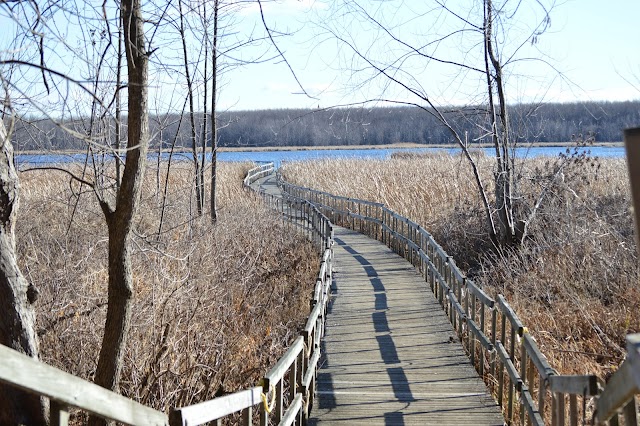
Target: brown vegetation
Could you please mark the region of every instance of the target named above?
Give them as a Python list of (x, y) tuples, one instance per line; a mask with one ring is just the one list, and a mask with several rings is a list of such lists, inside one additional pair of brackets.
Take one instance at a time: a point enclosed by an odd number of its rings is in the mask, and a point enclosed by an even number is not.
[[(172, 166), (162, 232), (158, 233), (164, 181), (157, 182), (155, 170), (148, 170), (141, 207), (134, 226), (133, 266), (136, 292), (132, 325), (121, 384), (122, 394), (158, 409), (191, 404), (255, 384), (274, 363), (297, 334), (308, 313), (308, 297), (313, 285), (318, 261), (314, 250), (298, 236), (281, 232), (282, 221), (266, 209), (254, 195), (242, 189), (242, 179), (250, 164), (223, 163), (219, 167), (219, 218), (213, 227), (206, 216), (188, 221), (194, 205), (193, 173), (188, 162)], [(93, 380), (103, 329), (106, 309), (107, 251), (107, 230), (94, 197), (62, 173), (51, 171), (33, 171), (20, 174), (23, 198), (17, 232), (19, 258), (25, 275), (41, 292), (36, 308), (42, 360), (85, 379)]]
[[(483, 220), (483, 211), (471, 173), (463, 158), (442, 153), (418, 156), (402, 155), (387, 161), (367, 160), (329, 160), (287, 164), (285, 174), (288, 181), (341, 195), (383, 202), (391, 208), (423, 225), (469, 275), (493, 294), (504, 294), (538, 342), (554, 368), (564, 374), (598, 373), (605, 377), (619, 364), (625, 354), (625, 334), (640, 331), (640, 290), (637, 285), (639, 277), (625, 159), (599, 160), (569, 152), (565, 158), (536, 158), (527, 160), (518, 165), (521, 196), (534, 200), (543, 191), (547, 191), (535, 219), (529, 226), (529, 236), (519, 250), (499, 252), (490, 244)], [(488, 178), (493, 171), (491, 159), (479, 155), (478, 160), (480, 172)], [(563, 171), (550, 180), (563, 160), (565, 164)]]

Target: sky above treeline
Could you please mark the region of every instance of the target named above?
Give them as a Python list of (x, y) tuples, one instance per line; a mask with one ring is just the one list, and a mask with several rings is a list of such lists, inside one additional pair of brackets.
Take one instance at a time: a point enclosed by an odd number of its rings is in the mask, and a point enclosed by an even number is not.
[[(526, 62), (508, 78), (515, 82), (509, 86), (507, 93), (511, 102), (532, 102), (615, 101), (640, 99), (640, 0), (568, 0), (555, 2), (550, 12), (550, 27), (540, 36), (536, 48), (524, 53), (525, 58), (533, 54), (548, 64)], [(337, 50), (343, 48), (317, 26), (318, 19), (325, 24), (336, 14), (331, 4), (312, 0), (289, 0), (263, 7), (268, 25), (294, 34), (276, 40), (303, 87), (313, 98), (305, 96), (287, 66), (280, 59), (249, 66), (236, 70), (226, 78), (226, 84), (221, 95), (221, 105), (232, 109), (313, 108), (345, 104), (378, 97), (379, 92), (369, 87), (360, 87), (352, 81), (351, 71), (345, 68), (349, 63), (349, 58), (341, 57)], [(461, 104), (468, 103), (474, 91), (468, 91), (457, 82), (451, 83), (454, 71), (443, 69), (442, 76), (423, 72), (417, 67), (412, 70), (427, 92), (435, 92), (446, 103)], [(388, 16), (393, 26), (409, 21), (428, 28), (436, 18), (408, 1), (390, 1), (387, 8), (379, 14)], [(529, 19), (532, 23), (541, 17), (533, 7), (531, 12), (523, 10), (516, 27)], [(354, 39), (367, 38), (370, 29), (353, 25), (349, 29)], [(424, 42), (420, 38), (430, 34), (415, 31), (405, 36), (417, 46)], [(468, 1), (444, 2), (464, 12), (466, 6), (478, 2)], [(445, 46), (453, 52), (437, 51), (441, 57), (460, 57), (454, 46)], [(256, 9), (245, 11), (245, 24), (250, 25), (256, 16)], [(402, 93), (390, 87), (393, 97), (405, 99)], [(360, 3), (370, 6), (379, 2), (369, 1)]]
[[(480, 72), (484, 67), (481, 33), (483, 2), (479, 0), (275, 0), (247, 1), (221, 0), (220, 35), (221, 51), (233, 45), (243, 45), (225, 53), (222, 59), (217, 110), (245, 110), (291, 108), (321, 108), (350, 105), (393, 105), (399, 103), (425, 104), (415, 93), (428, 97), (438, 106), (486, 103), (486, 77)], [(504, 69), (507, 100), (512, 103), (640, 100), (640, 0), (494, 0), (502, 24), (494, 25), (498, 52), (507, 64)], [(48, 67), (66, 73), (86, 86), (105, 43), (102, 16), (109, 15), (109, 29), (117, 31), (117, 3), (74, 0), (77, 14), (61, 12), (42, 32), (48, 40), (43, 57)], [(163, 26), (156, 28), (147, 23), (147, 38), (153, 51), (150, 78), (150, 108), (156, 112), (180, 110), (184, 105), (186, 83), (180, 69), (182, 51), (176, 29), (180, 12), (175, 3), (146, 3), (147, 11), (164, 11)], [(25, 70), (23, 78), (12, 90), (13, 98), (42, 97), (39, 106), (28, 113), (61, 115), (55, 111), (61, 101), (68, 102), (81, 98), (82, 92), (78, 87), (65, 92), (65, 83), (57, 85), (50, 94), (45, 95), (39, 70)], [(12, 36), (28, 28), (16, 26), (6, 2), (0, 9), (0, 59), (23, 53), (39, 60), (35, 43), (12, 44)], [(188, 41), (191, 61), (203, 60), (202, 42), (198, 38), (198, 20), (191, 17)], [(66, 105), (67, 115), (86, 113), (90, 102)], [(197, 9), (210, 0), (183, 0), (183, 8)], [(113, 85), (114, 73), (102, 73), (105, 92)], [(266, 38), (265, 23), (274, 39), (246, 44), (244, 40)], [(196, 105), (202, 105), (202, 85), (196, 84)], [(200, 72), (193, 68), (192, 77)]]

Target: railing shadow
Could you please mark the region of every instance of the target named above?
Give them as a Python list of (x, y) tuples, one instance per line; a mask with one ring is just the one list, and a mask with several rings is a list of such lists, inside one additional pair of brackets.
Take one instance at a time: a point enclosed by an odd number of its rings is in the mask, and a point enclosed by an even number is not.
[[(427, 231), (413, 221), (396, 213), (380, 203), (340, 196), (290, 184), (279, 177), (278, 183), (284, 192), (313, 203), (336, 224), (356, 231), (383, 242), (393, 251), (406, 259), (422, 274), (450, 320), (472, 363), (493, 391), (498, 403), (502, 408), (507, 423), (543, 425), (545, 416), (555, 425), (564, 425), (567, 419), (571, 425), (588, 422), (587, 407), (595, 405), (598, 410), (590, 412), (594, 421), (618, 423), (619, 410), (629, 424), (637, 424), (637, 411), (634, 395), (640, 393), (640, 334), (628, 335), (628, 358), (615, 376), (616, 380), (602, 391), (595, 375), (561, 376), (550, 365), (527, 330), (501, 294), (494, 300), (461, 272), (455, 263)], [(387, 303), (380, 297), (376, 303), (382, 306)], [(378, 321), (384, 325), (384, 316), (378, 315)], [(381, 324), (378, 330), (387, 330)], [(357, 260), (366, 267), (363, 259)]]

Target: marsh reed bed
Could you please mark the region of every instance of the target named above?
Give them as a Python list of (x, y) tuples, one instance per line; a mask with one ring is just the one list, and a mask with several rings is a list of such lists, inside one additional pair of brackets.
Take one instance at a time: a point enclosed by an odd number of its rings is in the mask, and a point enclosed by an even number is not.
[[(425, 227), (464, 271), (492, 295), (504, 294), (536, 340), (553, 367), (561, 374), (597, 374), (606, 379), (618, 366), (626, 353), (624, 336), (640, 331), (640, 290), (638, 286), (638, 262), (635, 245), (625, 159), (570, 158), (562, 174), (551, 181), (545, 178), (554, 173), (561, 158), (530, 158), (517, 165), (522, 207), (536, 200), (541, 190), (546, 189), (546, 194), (535, 218), (529, 225), (529, 235), (519, 249), (496, 250), (489, 241), (477, 188), (466, 160), (459, 156), (438, 153), (426, 155), (399, 155), (389, 160), (343, 159), (288, 163), (284, 169), (285, 178), (293, 183), (345, 196), (381, 202)], [(478, 153), (476, 159), (480, 172), (487, 183), (492, 181), (493, 160)]]
[[(218, 167), (218, 221), (212, 225), (208, 216), (194, 217), (193, 173), (188, 162), (172, 164), (165, 197), (166, 164), (161, 164), (161, 174), (150, 167), (147, 172), (141, 207), (137, 214), (132, 244), (135, 287), (135, 308), (121, 384), (121, 394), (160, 410), (191, 404), (254, 385), (275, 362), (297, 335), (309, 312), (308, 300), (317, 272), (318, 258), (311, 245), (294, 233), (283, 232), (282, 221), (251, 193), (242, 189), (242, 181), (251, 164), (221, 163)], [(107, 231), (101, 211), (89, 189), (69, 180), (67, 175), (53, 171), (31, 171), (20, 173), (22, 194), (17, 233), (19, 257), (24, 274), (38, 289), (37, 322), (42, 360), (84, 379), (92, 380), (101, 343), (106, 309), (107, 257)]]

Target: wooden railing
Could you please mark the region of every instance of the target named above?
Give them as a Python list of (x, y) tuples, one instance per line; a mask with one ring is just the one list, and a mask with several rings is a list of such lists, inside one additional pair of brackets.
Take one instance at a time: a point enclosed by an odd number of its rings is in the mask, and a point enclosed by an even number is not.
[[(263, 378), (260, 386), (191, 406), (172, 410), (170, 417), (171, 426), (200, 424), (215, 421), (219, 424), (228, 416), (242, 412), (242, 425), (253, 425), (253, 409), (258, 405), (260, 425), (276, 424), (283, 425), (301, 424), (305, 423), (313, 403), (318, 364), (320, 357), (320, 342), (324, 334), (324, 326), (332, 279), (333, 243), (333, 228), (328, 218), (309, 202), (288, 197), (276, 197), (258, 189), (257, 194), (273, 209), (279, 212), (285, 222), (302, 230), (315, 245), (322, 257), (319, 270), (310, 304), (311, 311), (304, 328), (299, 336), (275, 365)], [(245, 187), (249, 189), (251, 184), (274, 171), (272, 162), (251, 169), (244, 180)]]
[(166, 414), (140, 404), (127, 398), (34, 359), (0, 344), (0, 381), (20, 389), (46, 397), (50, 402), (51, 425), (64, 425), (68, 424), (70, 408), (77, 408), (103, 419), (111, 420), (134, 425), (169, 425), (169, 420)]
[[(253, 425), (254, 408), (258, 410), (261, 425), (277, 424), (288, 425), (305, 423), (313, 403), (320, 352), (320, 342), (323, 336), (332, 278), (333, 247), (333, 228), (328, 218), (309, 202), (291, 197), (276, 198), (258, 191), (268, 204), (277, 209), (286, 221), (304, 232), (314, 243), (321, 255), (321, 261), (310, 303), (310, 313), (304, 328), (286, 352), (270, 371), (266, 373), (259, 386), (186, 407), (172, 409), (168, 415), (31, 358), (7, 347), (0, 345), (0, 382), (49, 398), (51, 410), (51, 425), (68, 425), (70, 408), (78, 408), (88, 413), (105, 419), (133, 425), (196, 425), (213, 422), (220, 425), (228, 417), (227, 424)], [(270, 163), (252, 169), (243, 182), (247, 187), (258, 179), (272, 172), (274, 164)]]
[[(496, 301), (464, 275), (428, 232), (415, 223), (379, 203), (342, 197), (293, 185), (279, 179), (284, 197), (275, 197), (259, 190), (258, 194), (290, 224), (305, 233), (323, 256), (310, 304), (311, 312), (302, 332), (258, 386), (198, 404), (171, 410), (169, 416), (0, 345), (0, 381), (50, 399), (52, 424), (67, 425), (70, 408), (78, 408), (98, 417), (127, 424), (154, 425), (194, 425), (215, 421), (218, 425), (229, 415), (241, 416), (243, 425), (253, 425), (253, 409), (258, 407), (261, 426), (275, 423), (283, 425), (304, 424), (312, 406), (332, 275), (333, 222), (359, 231), (381, 241), (410, 262), (420, 271), (443, 308), (481, 376), (493, 384), (497, 400), (504, 409), (507, 423), (543, 425), (544, 414), (549, 412), (554, 425), (587, 423), (590, 416), (595, 423), (617, 425), (621, 415), (626, 425), (637, 425), (637, 411), (634, 395), (640, 393), (640, 335), (628, 335), (628, 357), (602, 391), (594, 375), (576, 376), (560, 375), (552, 368), (507, 301), (499, 294)], [(244, 182), (247, 186), (273, 171), (273, 163), (251, 169)], [(589, 412), (587, 404), (590, 397), (596, 397), (595, 411)]]
[(625, 425), (637, 425), (637, 408), (635, 404), (634, 395), (640, 394), (640, 334), (636, 334), (627, 336), (627, 356), (620, 368), (616, 371), (599, 397), (596, 406), (596, 419), (599, 424), (608, 421), (612, 424), (618, 424), (618, 413), (621, 408)]
[[(311, 311), (302, 332), (270, 371), (265, 374), (260, 386), (191, 406), (172, 410), (170, 416), (171, 426), (200, 424), (215, 421), (220, 425), (227, 416), (242, 414), (241, 424), (253, 425), (253, 411), (258, 405), (260, 424), (265, 426), (272, 423), (281, 425), (304, 424), (313, 404), (318, 364), (320, 357), (320, 343), (324, 333), (324, 326), (332, 279), (333, 245), (333, 227), (328, 218), (324, 215), (311, 203), (291, 197), (275, 197), (259, 189), (255, 192), (273, 209), (280, 213), (284, 221), (302, 231), (314, 244), (321, 255), (321, 262), (310, 304)], [(244, 181), (245, 187), (249, 189), (251, 184), (273, 171), (273, 162), (250, 169)]]
[(249, 187), (253, 183), (263, 177), (268, 175), (274, 171), (274, 163), (270, 162), (271, 163), (266, 163), (255, 167), (249, 170), (244, 180), (244, 186)]
[[(553, 369), (526, 328), (503, 296), (499, 294), (495, 300), (463, 274), (452, 259), (425, 229), (409, 219), (394, 212), (383, 204), (340, 196), (290, 184), (278, 174), (278, 183), (283, 193), (312, 203), (336, 225), (347, 227), (379, 240), (413, 264), (421, 273), (449, 318), (477, 371), (492, 388), (508, 424), (544, 425), (545, 415), (554, 426), (586, 424), (593, 420), (618, 425), (618, 410), (623, 409), (627, 425), (637, 425), (634, 393), (639, 393), (640, 362), (638, 356), (638, 343), (640, 335), (630, 335), (629, 355), (622, 367), (602, 392), (596, 375), (561, 375)], [(596, 411), (589, 407), (589, 400), (599, 395)], [(617, 390), (624, 385), (624, 391)]]

